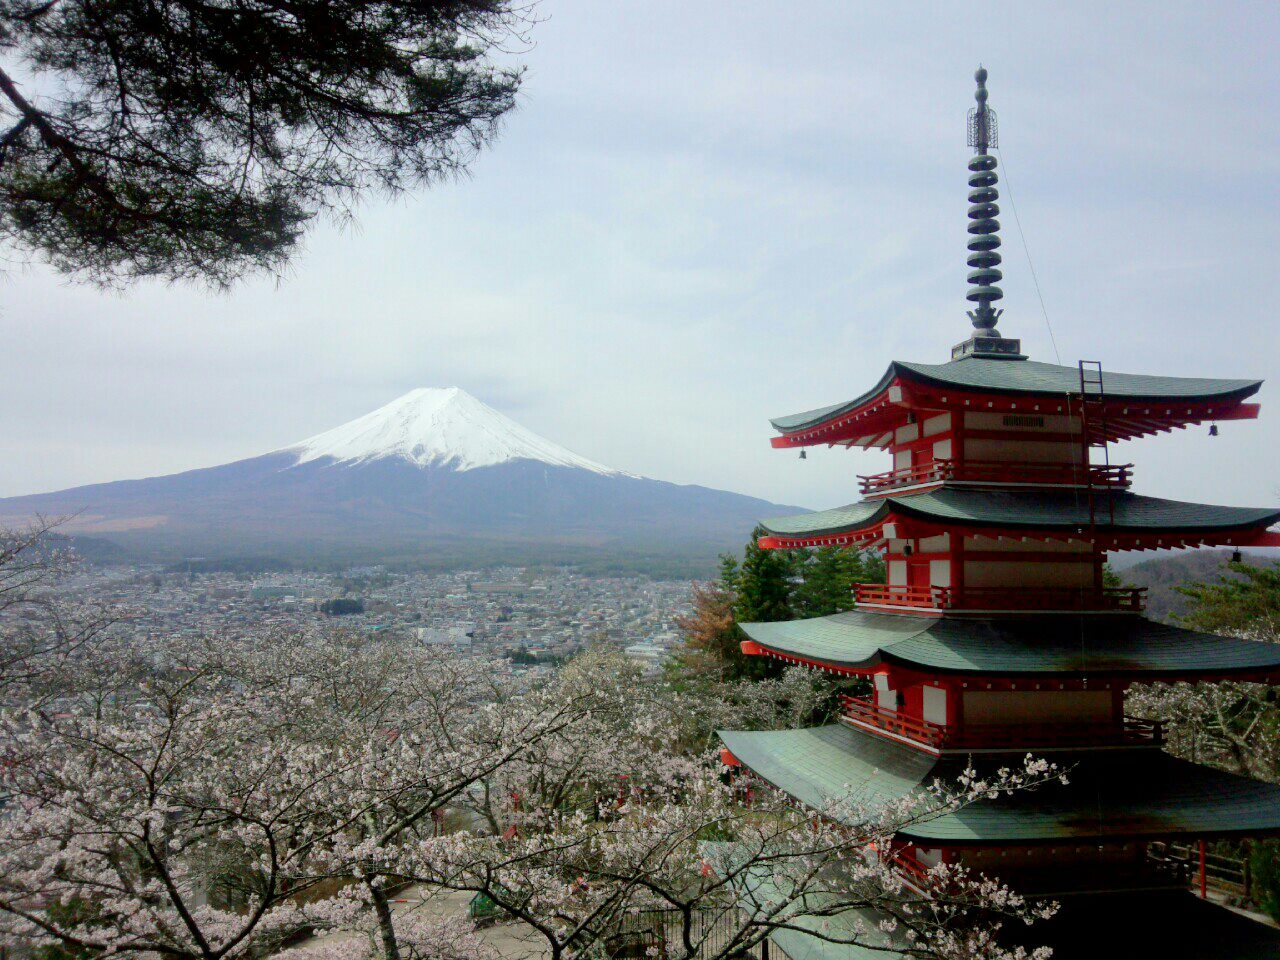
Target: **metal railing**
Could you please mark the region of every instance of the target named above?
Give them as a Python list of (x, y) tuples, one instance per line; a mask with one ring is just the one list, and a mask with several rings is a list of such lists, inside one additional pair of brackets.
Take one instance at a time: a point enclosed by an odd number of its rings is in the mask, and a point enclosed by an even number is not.
[[(659, 960), (674, 955), (684, 956), (683, 937), (684, 916), (681, 911), (671, 908), (645, 909), (626, 917), (610, 935), (601, 939), (587, 955), (603, 960)], [(740, 915), (731, 910), (697, 909), (691, 915), (691, 936), (698, 948), (696, 956), (721, 956), (740, 942), (749, 926)], [(732, 951), (740, 960), (789, 960), (786, 953), (766, 939), (751, 946)]]
[(1086, 467), (1076, 464), (1046, 464), (964, 460), (936, 459), (927, 463), (897, 469), (873, 475), (859, 475), (860, 492), (865, 495), (882, 493), (892, 489), (950, 481), (956, 482), (1058, 486), (1065, 485), (1107, 488), (1127, 488), (1132, 482), (1132, 464), (1091, 464)]
[[(916, 586), (873, 584), (854, 584), (856, 603), (869, 605), (946, 610), (961, 610), (1074, 611), (1139, 613), (1145, 608), (1146, 588), (1113, 587), (1080, 589), (1048, 587), (978, 587), (953, 588), (940, 586)], [(1011, 554), (1010, 559), (1016, 559), (1016, 554)]]

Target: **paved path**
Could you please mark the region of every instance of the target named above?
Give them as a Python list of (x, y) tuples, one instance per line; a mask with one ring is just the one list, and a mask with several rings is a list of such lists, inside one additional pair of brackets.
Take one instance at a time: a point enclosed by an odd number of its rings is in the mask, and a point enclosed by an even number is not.
[[(534, 930), (520, 922), (505, 921), (488, 925), (477, 930), (477, 936), (504, 960), (546, 960), (550, 952), (543, 937)], [(471, 893), (441, 890), (416, 884), (398, 893), (393, 903), (393, 913), (399, 917), (411, 911), (431, 917), (467, 917)], [(288, 951), (301, 960), (310, 949), (355, 940), (361, 934), (346, 932), (338, 932), (310, 938)]]
[[(550, 953), (545, 940), (537, 931), (518, 921), (504, 921), (485, 926), (476, 931), (478, 936), (505, 960), (545, 960)], [(473, 894), (454, 891), (444, 891), (423, 886), (413, 886), (398, 894), (396, 906), (397, 911), (413, 910), (426, 912), (428, 916), (449, 917), (468, 916), (468, 907)]]

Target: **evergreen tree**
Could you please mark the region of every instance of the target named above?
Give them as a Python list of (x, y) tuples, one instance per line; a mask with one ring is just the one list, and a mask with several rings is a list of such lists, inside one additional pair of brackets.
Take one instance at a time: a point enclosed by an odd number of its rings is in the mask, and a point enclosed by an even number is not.
[(59, 270), (109, 282), (152, 276), (225, 285), (248, 271), (281, 270), (318, 214), (350, 215), (356, 201), (371, 193), (394, 193), (458, 175), (496, 134), (500, 118), (513, 107), (521, 76), (504, 49), (530, 25), (529, 7), (507, 0), (292, 0), (288, 3), (195, 0), (4, 0), (0, 10), (0, 236), (7, 245), (42, 254)]
[(883, 582), (884, 573), (883, 562), (878, 555), (840, 547), (827, 546), (811, 550), (803, 560), (799, 569), (800, 578), (793, 591), (792, 610), (795, 617), (810, 617), (823, 616), (852, 609), (854, 605), (854, 584)]
[(1182, 619), (1188, 626), (1206, 631), (1241, 635), (1272, 641), (1280, 640), (1280, 562), (1266, 567), (1258, 567), (1232, 562), (1228, 567), (1229, 573), (1222, 575), (1216, 583), (1193, 584), (1176, 589), (1190, 599), (1191, 609)]
[(884, 584), (887, 579), (887, 568), (885, 560), (881, 554), (869, 550), (861, 554), (863, 569), (861, 582), (867, 583)]
[(739, 623), (783, 621), (792, 619), (791, 598), (793, 587), (792, 578), (796, 574), (797, 564), (791, 551), (767, 550), (759, 547), (759, 539), (765, 532), (757, 526), (745, 549), (741, 565), (737, 567), (733, 608), (734, 619)]
[(685, 636), (685, 649), (674, 665), (675, 674), (712, 672), (725, 679), (761, 679), (779, 674), (781, 664), (768, 658), (743, 656), (740, 647), (745, 637), (738, 624), (754, 622), (773, 622), (828, 615), (854, 608), (853, 586), (857, 583), (884, 583), (886, 566), (879, 554), (838, 547), (825, 547), (812, 550), (764, 550), (758, 544), (764, 531), (757, 527), (740, 560), (730, 554), (721, 555), (719, 580), (694, 586), (691, 599), (692, 613), (675, 621)]

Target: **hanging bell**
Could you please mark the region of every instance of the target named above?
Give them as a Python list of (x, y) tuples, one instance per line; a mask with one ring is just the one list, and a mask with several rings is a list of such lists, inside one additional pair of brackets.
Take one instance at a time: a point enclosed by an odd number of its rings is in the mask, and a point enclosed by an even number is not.
[(803, 460), (807, 459), (807, 451), (801, 450), (799, 455), (799, 459)]
[(1232, 551), (1231, 558), (1231, 563), (1242, 563), (1242, 554), (1241, 550), (1237, 548)]
[(1217, 424), (1211, 424), (1209, 428), (1209, 436), (1214, 437), (1219, 436), (1219, 430)]

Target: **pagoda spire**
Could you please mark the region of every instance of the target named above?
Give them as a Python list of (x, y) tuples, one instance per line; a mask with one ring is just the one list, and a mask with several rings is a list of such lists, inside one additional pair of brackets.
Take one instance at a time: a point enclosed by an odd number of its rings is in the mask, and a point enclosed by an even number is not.
[(1020, 358), (1020, 341), (1004, 339), (995, 327), (1004, 310), (995, 309), (992, 304), (1005, 296), (996, 282), (1002, 280), (1000, 247), (997, 160), (987, 151), (998, 144), (997, 114), (988, 105), (987, 70), (980, 66), (976, 72), (975, 107), (968, 112), (968, 144), (975, 150), (975, 156), (969, 161), (968, 262), (970, 269), (967, 280), (972, 287), (965, 298), (976, 306), (967, 313), (975, 329), (970, 340), (953, 348), (953, 359), (974, 355), (991, 357)]

